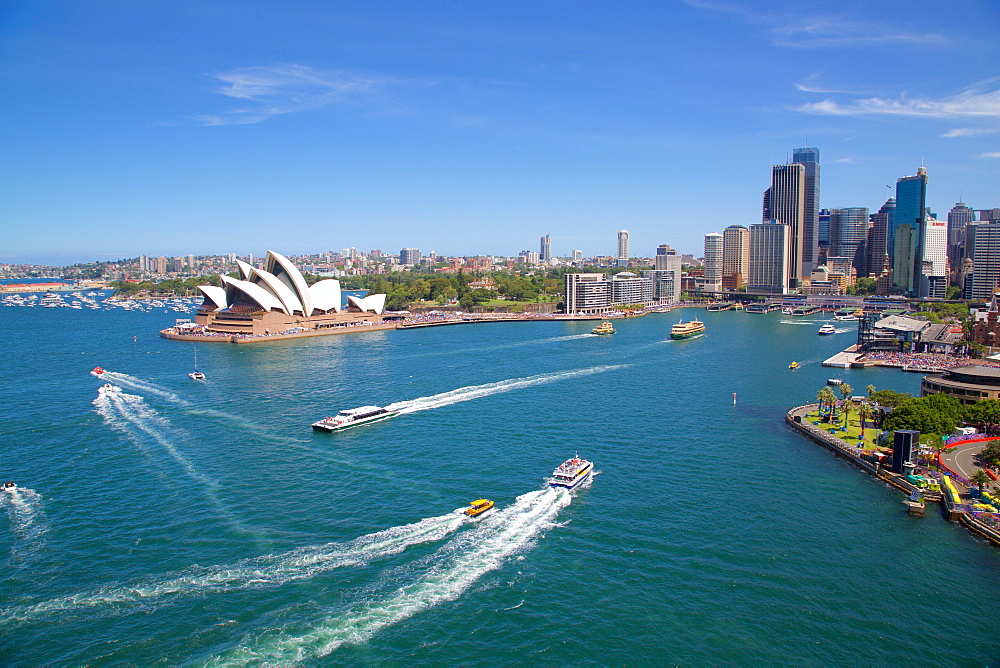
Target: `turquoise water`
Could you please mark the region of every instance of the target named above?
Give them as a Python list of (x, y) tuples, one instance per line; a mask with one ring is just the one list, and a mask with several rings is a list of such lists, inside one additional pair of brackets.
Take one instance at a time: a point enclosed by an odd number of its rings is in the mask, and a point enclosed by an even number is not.
[[(614, 337), (590, 336), (588, 323), (503, 323), (343, 335), (263, 345), (199, 344), (197, 361), (209, 380), (191, 382), (192, 344), (159, 339), (157, 330), (172, 323), (175, 314), (3, 307), (0, 320), (4, 350), (0, 477), (19, 482), (19, 494), (1, 499), (8, 524), (0, 530), (0, 664), (244, 664), (248, 663), (517, 665), (594, 664), (989, 665), (1000, 661), (1000, 553), (935, 513), (911, 519), (897, 494), (802, 438), (782, 423), (786, 408), (812, 400), (830, 375), (840, 376), (862, 394), (866, 385), (916, 393), (920, 376), (886, 369), (824, 370), (819, 362), (853, 341), (853, 330), (819, 338), (819, 319), (696, 311), (707, 324), (706, 336), (674, 343), (667, 335), (679, 313), (616, 321)], [(400, 417), (339, 434), (312, 433), (308, 424), (337, 410), (372, 403), (400, 408)], [(543, 489), (543, 480), (557, 464), (577, 452), (597, 463), (593, 485), (570, 494)], [(483, 495), (497, 501), (497, 510), (478, 522), (465, 522), (454, 510)], [(123, 395), (99, 399), (91, 367), (108, 369)]]

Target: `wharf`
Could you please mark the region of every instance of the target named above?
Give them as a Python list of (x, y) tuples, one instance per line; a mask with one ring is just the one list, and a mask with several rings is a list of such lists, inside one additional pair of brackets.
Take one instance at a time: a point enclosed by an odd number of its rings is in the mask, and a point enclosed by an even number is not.
[(856, 366), (868, 366), (863, 362), (859, 362), (857, 358), (859, 356), (857, 343), (845, 350), (834, 355), (823, 362), (821, 366), (840, 368), (850, 368)]
[(958, 521), (964, 526), (993, 545), (1000, 547), (1000, 531), (976, 519), (964, 504), (957, 503), (940, 493), (930, 493), (909, 483), (904, 475), (894, 473), (860, 458), (860, 448), (851, 445), (822, 428), (813, 425), (807, 415), (818, 411), (818, 404), (809, 404), (790, 409), (786, 414), (785, 419), (788, 424), (801, 432), (813, 441), (822, 445), (838, 456), (849, 461), (859, 468), (899, 490), (909, 495), (917, 491), (923, 491), (925, 501), (940, 503), (948, 519)]

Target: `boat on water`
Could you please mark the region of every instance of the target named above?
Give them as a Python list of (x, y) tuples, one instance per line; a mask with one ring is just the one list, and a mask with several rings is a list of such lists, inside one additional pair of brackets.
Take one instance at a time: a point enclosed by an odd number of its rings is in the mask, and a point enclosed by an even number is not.
[(835, 327), (829, 323), (825, 323), (818, 331), (818, 335), (831, 335), (836, 333)]
[(358, 408), (341, 410), (337, 415), (325, 418), (312, 424), (312, 428), (316, 431), (336, 432), (352, 427), (379, 421), (395, 416), (399, 412), (376, 406), (364, 406)]
[(99, 394), (104, 395), (120, 394), (122, 391), (120, 387), (115, 386), (110, 383), (106, 383), (98, 389)]
[(93, 368), (90, 373), (98, 377), (102, 376), (105, 372), (101, 367), (98, 366)]
[(789, 365), (789, 369), (795, 369), (799, 368), (799, 363), (795, 361), (792, 361)]
[(677, 340), (691, 338), (705, 332), (705, 324), (696, 319), (685, 323), (682, 321), (672, 327), (670, 334), (671, 338)]
[(843, 384), (843, 380), (838, 378), (831, 378), (827, 380), (827, 385), (834, 386), (839, 386)]
[(12, 481), (8, 481), (3, 484), (3, 491), (13, 494), (16, 491), (17, 487), (16, 483)]
[(614, 334), (615, 330), (612, 325), (611, 321), (604, 321), (598, 326), (593, 328), (592, 331), (593, 334), (602, 335), (607, 335)]
[(197, 359), (197, 352), (195, 348), (194, 353), (194, 370), (187, 375), (193, 380), (204, 380), (206, 377), (204, 373), (198, 370)]
[(488, 511), (493, 508), (495, 504), (492, 500), (486, 499), (479, 499), (472, 502), (468, 508), (463, 511), (464, 514), (470, 517), (476, 517)]
[(572, 458), (567, 460), (554, 470), (552, 476), (549, 480), (550, 487), (561, 487), (569, 489), (573, 489), (581, 484), (591, 476), (593, 469), (593, 462), (581, 458), (577, 455)]

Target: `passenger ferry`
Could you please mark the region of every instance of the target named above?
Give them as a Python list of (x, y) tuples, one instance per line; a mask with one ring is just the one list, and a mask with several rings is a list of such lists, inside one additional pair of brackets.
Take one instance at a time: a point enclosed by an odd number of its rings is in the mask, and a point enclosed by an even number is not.
[(569, 489), (573, 489), (581, 484), (591, 476), (593, 469), (593, 463), (577, 456), (566, 461), (553, 471), (553, 475), (549, 480), (550, 487), (561, 487)]
[(472, 502), (468, 508), (463, 511), (465, 515), (472, 517), (476, 517), (492, 509), (495, 505), (493, 501), (488, 499), (479, 499)]
[(592, 329), (592, 333), (598, 335), (607, 335), (614, 334), (615, 330), (612, 325), (611, 321), (603, 321), (600, 325)]
[(364, 406), (359, 408), (342, 410), (335, 416), (325, 418), (312, 424), (312, 428), (316, 431), (324, 431), (331, 432), (340, 431), (352, 427), (379, 421), (395, 416), (398, 412), (375, 406)]
[(825, 323), (818, 331), (818, 335), (829, 335), (836, 334), (835, 326), (829, 323)]
[(686, 323), (682, 321), (672, 327), (670, 334), (672, 339), (687, 339), (704, 333), (705, 329), (704, 323), (696, 319)]

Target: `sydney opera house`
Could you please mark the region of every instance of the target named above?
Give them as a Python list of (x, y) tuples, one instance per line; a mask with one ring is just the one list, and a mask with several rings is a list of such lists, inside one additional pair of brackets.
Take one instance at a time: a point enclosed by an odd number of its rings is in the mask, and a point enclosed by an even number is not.
[(267, 251), (263, 270), (237, 260), (240, 279), (221, 275), (223, 286), (198, 286), (205, 298), (194, 318), (196, 324), (203, 325), (205, 333), (257, 336), (282, 333), (297, 329), (308, 330), (376, 324), (381, 323), (386, 294), (371, 295), (361, 298), (349, 295), (344, 308), (339, 280), (322, 280), (309, 287), (300, 272), (288, 259), (273, 251)]

